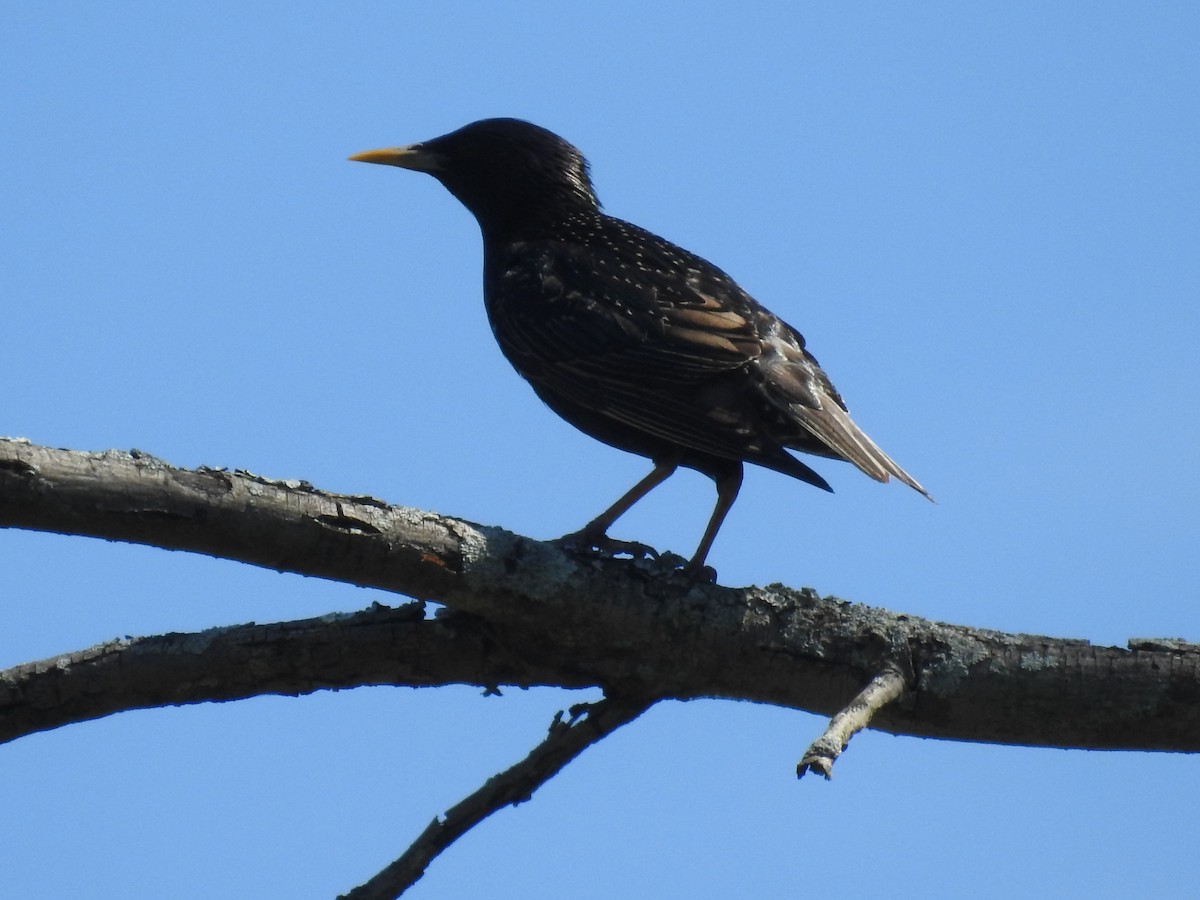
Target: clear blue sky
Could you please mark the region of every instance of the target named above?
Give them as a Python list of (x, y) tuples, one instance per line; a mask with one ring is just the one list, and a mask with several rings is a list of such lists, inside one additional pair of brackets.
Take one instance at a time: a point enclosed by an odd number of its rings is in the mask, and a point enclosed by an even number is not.
[[(655, 4), (176, 3), (10, 3), (0, 35), (0, 219), (0, 432), (73, 449), (140, 448), (177, 464), (237, 467), (439, 511), (549, 539), (581, 525), (649, 469), (646, 463), (584, 438), (544, 409), (495, 349), (480, 305), (480, 241), (472, 218), (432, 178), (344, 161), (350, 152), (430, 138), (486, 115), (524, 116), (561, 133), (587, 153), (606, 208), (703, 254), (803, 332), (863, 426), (938, 498), (938, 506), (835, 462), (816, 462), (838, 492), (830, 496), (770, 472), (752, 472), (710, 558), (727, 584), (781, 582), (950, 622), (1122, 644), (1131, 636), (1200, 637), (1197, 611), (1200, 279), (1200, 9), (1193, 3)], [(793, 763), (823, 722), (802, 712), (730, 703), (667, 704), (590, 752), (524, 806), (498, 814), (438, 860), (411, 897), (796, 896), (1168, 896), (1198, 882), (1199, 761), (1191, 757), (1031, 750), (859, 735), (829, 783), (793, 780)], [(0, 893), (15, 897), (331, 897), (386, 864), (431, 818), (538, 741), (555, 711), (582, 697), (543, 689), (486, 699), (469, 690), (375, 690), (126, 714), (0, 746)], [(0, 532), (0, 667), (116, 637), (304, 617), (398, 598), (193, 556), (82, 539)], [(615, 534), (690, 553), (713, 501), (708, 480), (685, 473), (623, 519)]]

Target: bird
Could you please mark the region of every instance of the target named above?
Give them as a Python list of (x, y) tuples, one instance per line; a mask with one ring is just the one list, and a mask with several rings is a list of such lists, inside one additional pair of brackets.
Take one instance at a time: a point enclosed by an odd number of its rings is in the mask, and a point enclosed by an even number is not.
[(832, 492), (827, 480), (788, 451), (847, 461), (880, 483), (893, 477), (929, 498), (927, 490), (885, 453), (851, 420), (845, 403), (797, 330), (756, 301), (719, 267), (656, 234), (604, 213), (593, 186), (589, 163), (574, 145), (543, 127), (515, 118), (488, 118), (420, 143), (357, 153), (348, 159), (429, 173), (477, 219), (483, 242), (483, 299), (490, 326), (504, 356), (550, 409), (581, 431), (606, 444), (651, 460), (653, 470), (599, 515), (558, 542), (570, 550), (608, 555), (659, 556), (644, 543), (613, 539), (607, 534), (618, 518), (682, 466), (712, 478), (718, 497), (695, 553), (681, 568), (689, 578), (716, 580), (705, 560), (740, 490), (745, 462), (764, 467)]

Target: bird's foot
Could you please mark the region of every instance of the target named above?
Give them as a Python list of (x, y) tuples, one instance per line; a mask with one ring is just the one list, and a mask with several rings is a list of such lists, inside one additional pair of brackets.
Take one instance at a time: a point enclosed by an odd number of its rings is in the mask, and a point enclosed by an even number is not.
[(595, 535), (584, 529), (564, 536), (552, 542), (572, 555), (585, 555), (612, 558), (627, 556), (633, 559), (650, 561), (650, 568), (663, 574), (674, 572), (693, 582), (702, 583), (715, 583), (717, 576), (716, 569), (695, 560), (688, 561), (677, 554), (668, 551), (660, 553), (651, 546), (639, 542), (618, 540), (603, 534)]
[(682, 566), (682, 574), (689, 579), (695, 582), (710, 584), (716, 583), (717, 579), (717, 573), (714, 567), (702, 564), (695, 564), (693, 560)]
[(659, 559), (659, 554), (653, 547), (639, 542), (617, 540), (603, 534), (597, 535), (589, 533), (587, 529), (565, 535), (553, 542), (570, 553), (590, 553), (610, 558), (620, 555), (627, 555), (635, 559)]
[(702, 563), (697, 565), (694, 560), (690, 561), (676, 553), (669, 551), (664, 551), (655, 559), (654, 564), (659, 573), (679, 577), (688, 582), (695, 583), (715, 583), (717, 576), (715, 569)]

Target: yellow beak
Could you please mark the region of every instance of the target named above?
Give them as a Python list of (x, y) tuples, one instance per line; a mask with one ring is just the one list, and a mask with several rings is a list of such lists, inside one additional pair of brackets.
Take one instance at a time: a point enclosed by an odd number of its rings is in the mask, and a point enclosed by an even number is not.
[(424, 150), (420, 143), (410, 146), (372, 150), (350, 156), (348, 160), (390, 165), (417, 171), (432, 172), (440, 168), (440, 158), (435, 154)]

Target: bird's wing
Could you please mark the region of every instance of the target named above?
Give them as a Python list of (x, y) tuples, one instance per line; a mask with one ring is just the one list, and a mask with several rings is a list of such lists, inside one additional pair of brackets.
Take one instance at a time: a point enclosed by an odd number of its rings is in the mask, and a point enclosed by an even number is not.
[(522, 243), (497, 265), (485, 291), (493, 328), (500, 345), (514, 366), (540, 390), (569, 400), (573, 404), (667, 441), (721, 457), (738, 458), (754, 452), (748, 412), (739, 403), (742, 380), (719, 377), (745, 368), (762, 350), (750, 315), (727, 299), (731, 294), (706, 273), (693, 269), (685, 276), (665, 263), (657, 266), (653, 258), (636, 262), (606, 249), (561, 242)]
[(634, 258), (599, 247), (563, 243), (525, 244), (488, 290), (491, 320), (502, 349), (522, 374), (540, 388), (588, 410), (672, 442), (718, 456), (747, 458), (778, 453), (781, 445), (850, 462), (878, 481), (894, 476), (925, 494), (924, 489), (891, 459), (849, 418), (844, 402), (796, 330), (757, 303), (719, 268), (638, 228), (645, 238), (637, 243), (640, 253)]
[[(489, 292), (492, 302), (505, 306), (498, 318), (513, 321), (513, 338), (535, 351), (539, 357), (578, 367), (595, 378), (644, 381), (661, 378), (675, 384), (701, 380), (742, 366), (758, 355), (760, 348), (751, 318), (730, 298), (730, 291), (695, 272), (686, 277), (654, 267), (639, 268), (616, 254), (590, 247), (548, 242), (535, 248), (527, 244)], [(731, 281), (728, 286), (744, 296)]]
[[(928, 492), (880, 448), (850, 417), (844, 402), (815, 358), (805, 349), (803, 337), (791, 326), (764, 310), (760, 322), (764, 350), (754, 364), (764, 375), (764, 390), (771, 402), (788, 412), (790, 420), (802, 430), (796, 437), (811, 437), (829, 450), (827, 454), (847, 460), (874, 479), (885, 482), (893, 476), (928, 497)], [(822, 453), (807, 440), (785, 441), (786, 445), (811, 452)]]

